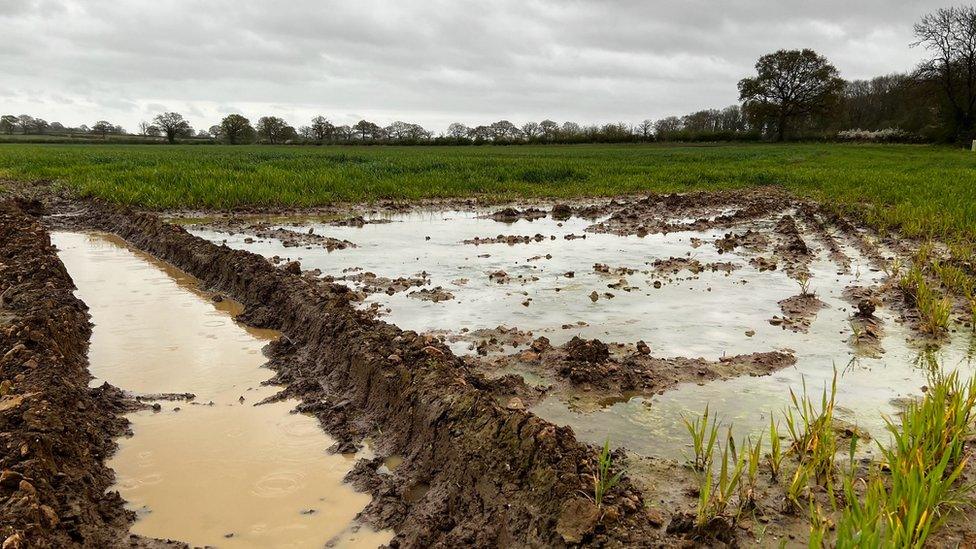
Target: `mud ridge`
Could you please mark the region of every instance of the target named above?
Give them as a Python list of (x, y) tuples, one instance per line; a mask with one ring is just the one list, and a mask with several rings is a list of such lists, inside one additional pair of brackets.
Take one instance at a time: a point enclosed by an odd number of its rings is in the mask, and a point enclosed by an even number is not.
[(378, 454), (405, 458), (390, 478), (380, 478), (368, 464), (359, 466), (351, 477), (374, 494), (374, 501), (363, 514), (374, 525), (396, 529), (391, 546), (563, 546), (568, 543), (601, 544), (646, 544), (662, 535), (645, 521), (642, 497), (626, 478), (609, 496), (600, 510), (584, 495), (591, 492), (596, 451), (576, 440), (571, 429), (555, 426), (524, 411), (501, 408), (490, 393), (475, 388), (476, 375), (436, 339), (405, 331), (355, 310), (349, 303), (349, 290), (344, 286), (316, 283), (274, 267), (261, 256), (212, 244), (150, 214), (136, 213), (97, 203), (88, 203), (83, 226), (114, 233), (141, 249), (169, 262), (246, 305), (241, 320), (254, 326), (279, 330), (286, 336), (273, 350), (272, 366), (278, 373), (273, 382), (287, 384), (284, 394), (302, 399), (301, 410), (315, 414), (346, 450), (370, 436)]

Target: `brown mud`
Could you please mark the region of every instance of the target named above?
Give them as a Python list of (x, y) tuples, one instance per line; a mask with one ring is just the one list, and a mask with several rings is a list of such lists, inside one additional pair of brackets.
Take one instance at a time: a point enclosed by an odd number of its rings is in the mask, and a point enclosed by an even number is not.
[[(694, 502), (690, 473), (679, 464), (617, 452), (617, 464), (626, 459), (628, 473), (598, 509), (590, 498), (596, 450), (577, 441), (571, 429), (554, 426), (524, 410), (530, 402), (552, 387), (527, 387), (521, 375), (486, 376), (505, 367), (539, 372), (558, 387), (604, 392), (659, 392), (682, 382), (768, 374), (793, 363), (788, 352), (757, 353), (720, 359), (656, 358), (647, 344), (624, 345), (577, 338), (557, 348), (515, 330), (510, 342), (499, 337), (486, 353), (527, 346), (516, 354), (460, 360), (437, 336), (404, 331), (352, 306), (362, 296), (337, 283), (302, 274), (299, 267), (280, 268), (260, 256), (210, 243), (152, 215), (51, 196), (48, 205), (60, 216), (48, 221), (75, 228), (107, 231), (200, 279), (205, 285), (245, 304), (240, 320), (253, 326), (281, 331), (285, 336), (271, 346), (273, 382), (286, 387), (280, 395), (301, 399), (300, 411), (313, 414), (338, 442), (335, 450), (347, 453), (369, 442), (378, 457), (358, 462), (348, 479), (374, 496), (362, 517), (376, 527), (396, 530), (391, 546), (670, 546), (681, 542), (762, 544), (760, 530), (803, 537), (803, 519), (781, 514), (781, 485), (771, 483), (759, 501), (761, 519), (708, 533), (681, 528), (682, 516)], [(839, 239), (881, 262), (876, 243), (843, 217), (774, 189), (756, 191), (649, 196), (585, 205), (554, 205), (550, 216), (606, 217), (586, 230), (627, 235), (710, 229), (729, 231), (713, 243), (720, 249), (746, 248), (756, 263), (781, 268), (801, 279), (810, 260), (812, 242), (803, 238), (811, 232), (842, 270), (847, 264)], [(70, 296), (71, 280), (65, 274), (52, 285), (67, 294), (42, 295), (78, 315), (75, 354), (39, 349), (60, 361), (58, 368), (72, 367), (80, 371), (75, 391), (89, 399), (81, 408), (59, 397), (54, 416), (75, 417), (65, 428), (78, 430), (96, 424), (97, 435), (72, 432), (63, 469), (87, 473), (80, 481), (31, 485), (50, 502), (81, 501), (70, 507), (49, 505), (59, 517), (77, 517), (70, 535), (63, 525), (45, 526), (42, 515), (25, 513), (0, 480), (0, 514), (14, 518), (19, 537), (33, 533), (50, 546), (81, 544), (79, 534), (108, 545), (124, 537), (130, 520), (118, 496), (104, 494), (112, 479), (103, 459), (111, 450), (111, 438), (125, 431), (125, 399), (108, 388), (88, 390), (84, 358), (88, 327), (82, 304)], [(2, 331), (20, 319), (6, 292), (38, 291), (22, 281), (36, 277), (24, 266), (8, 284), (7, 242), (1, 243), (5, 267), (0, 274), (0, 351), (17, 346)], [(36, 227), (35, 241), (47, 238), (34, 219), (22, 214), (5, 216), (0, 229)], [(34, 390), (22, 379), (11, 394), (23, 395), (44, 390), (61, 395), (65, 379), (43, 381)], [(5, 457), (1, 463), (31, 479), (55, 477)], [(30, 439), (28, 428), (14, 424), (8, 449)], [(851, 318), (859, 322), (877, 321), (859, 302)], [(427, 284), (377, 284), (378, 291), (402, 291)], [(771, 231), (758, 232), (741, 226), (771, 219)], [(404, 204), (387, 203), (367, 211), (406, 209)], [(474, 201), (449, 201), (451, 207), (475, 207)], [(39, 261), (21, 252), (15, 262)], [(33, 397), (26, 397), (10, 409), (19, 410)], [(10, 378), (3, 356), (0, 377)], [(50, 269), (63, 268), (51, 253)], [(689, 262), (680, 268), (693, 272), (700, 267)], [(502, 271), (498, 282), (514, 280)]]
[(302, 400), (299, 410), (316, 415), (344, 451), (357, 446), (369, 436), (379, 456), (402, 456), (404, 463), (387, 476), (377, 473), (379, 461), (358, 466), (350, 476), (356, 485), (369, 490), (375, 498), (362, 514), (376, 526), (397, 531), (391, 546), (519, 545), (560, 546), (568, 542), (637, 544), (650, 542), (659, 535), (645, 523), (640, 496), (626, 479), (606, 498), (601, 512), (584, 494), (591, 493), (595, 454), (593, 448), (577, 442), (570, 429), (553, 426), (527, 412), (503, 408), (490, 394), (475, 387), (480, 378), (441, 343), (378, 321), (351, 306), (347, 287), (312, 282), (273, 266), (262, 257), (212, 244), (149, 215), (88, 202), (73, 220), (80, 227), (116, 233), (131, 244), (177, 266), (209, 286), (245, 304), (241, 320), (253, 326), (279, 330), (286, 336), (271, 347), (275, 383), (288, 386), (281, 394)]
[[(115, 477), (104, 461), (115, 451), (114, 438), (128, 433), (128, 422), (122, 414), (143, 406), (108, 384), (93, 389), (88, 386), (91, 377), (87, 369), (87, 352), (91, 327), (85, 305), (73, 295), (74, 286), (40, 222), (26, 212), (39, 213), (40, 204), (0, 200), (0, 394), (0, 537), (4, 549), (80, 546), (91, 547), (160, 547), (180, 544), (129, 536), (128, 528), (135, 515), (125, 510), (118, 492), (107, 492)], [(145, 396), (150, 400), (167, 396)]]
[(530, 371), (552, 381), (554, 385), (591, 391), (599, 398), (627, 393), (631, 395), (639, 394), (652, 395), (684, 382), (701, 382), (747, 375), (757, 376), (766, 375), (795, 364), (795, 356), (786, 352), (773, 351), (723, 357), (716, 361), (699, 358), (662, 358), (650, 356), (652, 351), (642, 340), (635, 345), (607, 344), (597, 339), (588, 340), (576, 336), (562, 346), (553, 347), (546, 337), (534, 339), (528, 348), (514, 354), (492, 357), (480, 361), (480, 368), (487, 373), (498, 369)]

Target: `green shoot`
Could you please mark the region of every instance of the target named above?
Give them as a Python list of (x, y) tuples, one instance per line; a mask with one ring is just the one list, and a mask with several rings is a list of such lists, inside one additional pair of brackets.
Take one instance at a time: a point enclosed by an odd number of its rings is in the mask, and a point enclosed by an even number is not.
[(784, 454), (781, 449), (781, 444), (777, 425), (771, 414), (770, 419), (770, 451), (767, 457), (767, 462), (769, 466), (771, 477), (774, 482), (778, 480), (780, 473), (782, 461)]
[(695, 456), (692, 466), (696, 471), (705, 471), (711, 462), (719, 430), (717, 418), (713, 418), (711, 423), (709, 423), (709, 409), (707, 404), (702, 416), (691, 421), (684, 417), (682, 419), (692, 439), (692, 443)]
[(608, 437), (598, 457), (598, 465), (597, 472), (593, 474), (594, 490), (594, 500), (598, 508), (601, 507), (605, 495), (616, 486), (619, 482), (623, 472), (619, 470), (615, 475), (611, 475), (612, 457), (609, 444), (609, 439)]

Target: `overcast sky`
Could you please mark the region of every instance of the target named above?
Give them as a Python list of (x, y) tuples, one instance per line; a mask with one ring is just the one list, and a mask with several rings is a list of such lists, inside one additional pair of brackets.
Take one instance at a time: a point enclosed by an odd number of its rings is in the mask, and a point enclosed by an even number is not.
[(305, 0), (0, 0), (0, 114), (29, 114), (68, 125), (89, 124), (103, 118), (131, 130), (163, 110), (181, 111), (196, 128), (206, 129), (228, 113), (241, 113), (253, 120), (268, 114), (281, 116), (297, 127), (319, 113), (342, 125), (366, 118), (385, 125), (397, 119), (419, 123), (439, 133), (453, 120), (473, 125), (505, 118), (517, 123), (546, 118), (584, 122), (636, 121), (736, 103), (736, 81), (750, 73), (758, 56), (776, 49), (810, 47), (827, 56), (848, 80), (911, 69), (923, 52), (910, 48), (912, 24), (923, 14), (949, 4), (926, 0), (723, 0), (626, 1), (514, 0), (509, 1)]

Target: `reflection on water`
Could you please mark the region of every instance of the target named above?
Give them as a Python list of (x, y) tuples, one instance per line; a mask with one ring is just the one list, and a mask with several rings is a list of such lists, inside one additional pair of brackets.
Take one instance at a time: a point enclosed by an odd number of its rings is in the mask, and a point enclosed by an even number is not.
[(389, 540), (392, 535), (354, 526), (353, 518), (369, 501), (369, 497), (341, 483), (352, 464), (347, 458), (325, 452), (332, 442), (312, 417), (290, 413), (296, 401), (253, 406), (279, 389), (261, 385), (272, 373), (260, 367), (265, 361), (260, 349), (277, 334), (271, 331), (250, 329), (234, 322), (232, 316), (240, 311), (240, 305), (226, 299), (217, 304), (200, 291), (192, 278), (146, 255), (126, 248), (122, 242), (109, 236), (56, 233), (51, 236), (78, 289), (77, 294), (89, 307), (95, 325), (90, 348), (90, 369), (98, 385), (104, 380), (134, 393), (195, 393), (194, 401), (164, 401), (160, 412), (148, 410), (129, 415), (135, 436), (119, 440), (119, 450), (109, 463), (117, 475), (117, 489), (139, 516), (131, 532), (147, 536), (178, 539), (196, 545), (227, 547), (320, 547), (335, 536), (343, 546), (375, 547)]
[[(581, 439), (601, 444), (608, 435), (614, 443), (643, 453), (679, 458), (684, 454), (687, 441), (680, 415), (700, 412), (707, 404), (742, 435), (766, 428), (770, 412), (778, 416), (788, 403), (790, 387), (799, 392), (803, 380), (816, 396), (838, 369), (838, 416), (877, 436), (884, 431), (881, 415), (897, 413), (895, 403), (920, 394), (926, 374), (913, 365), (920, 350), (911, 333), (883, 308), (876, 313), (884, 320), (883, 355), (859, 354), (849, 346), (851, 307), (841, 296), (845, 286), (878, 284), (883, 278), (855, 248), (841, 241), (842, 251), (852, 259), (849, 273), (843, 273), (822, 248), (811, 266), (811, 288), (826, 304), (806, 333), (795, 333), (767, 322), (775, 315), (782, 315), (777, 302), (800, 292), (799, 284), (780, 270), (759, 272), (740, 249), (722, 254), (710, 243), (726, 231), (684, 232), (625, 237), (587, 233), (585, 239), (564, 239), (569, 234), (582, 235), (593, 221), (575, 218), (560, 223), (549, 218), (505, 224), (477, 217), (478, 213), (421, 211), (388, 215), (392, 223), (338, 228), (317, 220), (277, 220), (283, 227), (352, 241), (359, 247), (329, 253), (322, 249), (287, 248), (275, 240), (246, 242), (244, 234), (230, 235), (190, 226), (191, 233), (259, 254), (300, 259), (304, 268), (340, 277), (345, 269), (360, 268), (389, 278), (427, 272), (433, 285), (448, 288), (456, 299), (437, 303), (407, 298), (407, 293), (374, 295), (367, 299), (392, 309), (385, 319), (406, 329), (462, 331), (507, 325), (548, 337), (556, 345), (576, 336), (620, 342), (646, 341), (656, 356), (717, 358), (726, 355), (789, 349), (798, 357), (796, 366), (765, 376), (684, 385), (653, 398), (626, 398), (616, 402), (595, 403), (568, 395), (554, 395), (532, 409), (535, 413), (556, 423), (572, 426)], [(705, 271), (695, 279), (686, 270), (656, 289), (647, 271), (654, 260), (688, 256), (704, 263), (730, 261), (739, 268), (731, 273)], [(941, 351), (944, 365), (970, 370), (974, 342), (969, 332), (959, 332)], [(464, 245), (461, 240), (500, 235), (538, 235), (546, 239), (526, 244)], [(632, 292), (608, 287), (622, 277), (596, 273), (594, 263), (637, 269), (637, 273), (623, 277)], [(488, 279), (488, 274), (500, 270), (526, 281), (500, 284)], [(757, 221), (751, 228), (768, 231), (777, 218)], [(613, 299), (590, 300), (593, 291), (614, 293)], [(453, 343), (456, 352), (471, 353), (469, 341)], [(515, 370), (533, 384), (546, 383)], [(823, 248), (816, 238), (806, 237), (809, 244)], [(463, 286), (451, 282), (468, 278)], [(695, 248), (693, 237), (704, 242)]]

